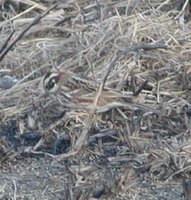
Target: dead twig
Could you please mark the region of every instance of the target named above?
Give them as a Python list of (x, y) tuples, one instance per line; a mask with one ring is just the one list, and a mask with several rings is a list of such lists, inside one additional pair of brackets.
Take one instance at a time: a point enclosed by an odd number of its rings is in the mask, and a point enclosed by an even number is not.
[(22, 32), (16, 37), (14, 41), (12, 41), (12, 43), (4, 49), (4, 50), (0, 55), (0, 62), (2, 61), (5, 56), (13, 47), (23, 36), (31, 27), (39, 23), (40, 20), (45, 16), (59, 4), (57, 3), (52, 6), (46, 11), (41, 15), (37, 16)]
[(98, 90), (98, 92), (94, 100), (93, 106), (88, 117), (88, 119), (80, 137), (78, 139), (75, 145), (74, 149), (78, 151), (81, 149), (81, 148), (85, 143), (87, 141), (88, 133), (91, 127), (94, 115), (96, 111), (97, 104), (101, 95), (102, 91), (103, 90), (108, 76), (110, 72), (115, 65), (120, 56), (119, 51), (114, 57), (110, 64), (101, 84)]
[(147, 85), (148, 81), (149, 80), (145, 80), (139, 88), (135, 91), (133, 95), (136, 96), (138, 96), (144, 87)]
[(133, 51), (137, 51), (142, 49), (146, 51), (151, 50), (158, 49), (162, 49), (160, 48), (165, 49), (168, 47), (166, 45), (159, 42), (156, 43), (147, 44), (139, 45), (133, 45), (125, 49), (121, 49), (121, 51), (125, 53)]
[(8, 37), (0, 49), (0, 55), (6, 47), (7, 47), (8, 43), (11, 39), (15, 31), (13, 30), (12, 32)]

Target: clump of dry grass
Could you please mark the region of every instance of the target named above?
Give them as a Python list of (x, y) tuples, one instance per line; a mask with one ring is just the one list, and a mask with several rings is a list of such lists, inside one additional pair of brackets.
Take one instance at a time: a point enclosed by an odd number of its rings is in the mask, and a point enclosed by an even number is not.
[[(71, 188), (64, 188), (72, 196), (81, 195), (81, 199), (88, 199), (94, 189), (90, 184), (95, 184), (104, 188), (105, 195), (127, 195), (136, 194), (140, 187), (135, 191), (135, 186), (142, 178), (148, 178), (149, 182), (156, 184), (155, 180), (164, 182), (179, 180), (184, 176), (189, 176), (190, 170), (190, 84), (190, 49), (191, 45), (190, 22), (184, 24), (183, 17), (183, 9), (180, 14), (175, 7), (175, 1), (148, 1), (148, 4), (143, 1), (76, 1), (65, 3), (58, 3), (57, 7), (51, 11), (25, 33), (3, 59), (0, 64), (0, 77), (7, 75), (18, 80), (11, 88), (0, 90), (0, 132), (4, 132), (2, 136), (2, 151), (6, 152), (8, 148), (5, 144), (11, 138), (19, 138), (16, 142), (24, 145), (18, 149), (19, 154), (26, 151), (26, 135), (32, 138), (34, 133), (42, 136), (40, 142), (33, 146), (33, 153), (45, 154), (57, 159), (70, 159), (70, 170), (75, 178), (70, 180)], [(95, 107), (105, 83), (110, 88), (116, 88), (124, 92), (128, 91), (135, 92), (144, 82), (146, 83), (134, 101), (141, 105), (157, 110), (157, 112), (138, 108), (131, 109), (121, 108), (113, 109), (104, 113), (95, 114), (95, 108), (88, 113), (84, 111), (66, 109), (52, 96), (44, 97), (41, 80), (45, 73), (55, 65), (80, 75), (92, 77), (101, 84), (94, 102)], [(14, 30), (10, 43), (14, 40), (37, 15), (42, 14), (53, 3), (48, 3), (28, 1), (23, 1), (19, 4), (14, 1), (1, 11), (8, 16), (2, 15), (0, 23), (1, 38), (0, 45), (4, 44), (10, 34)], [(66, 151), (57, 140), (66, 136), (70, 140)], [(52, 145), (58, 145), (59, 156), (53, 156), (51, 151)], [(88, 179), (76, 186), (79, 176), (83, 176)], [(8, 138), (5, 132), (9, 130), (11, 125), (14, 129)], [(112, 170), (113, 180), (104, 181)], [(80, 170), (88, 172), (88, 178)], [(75, 167), (80, 163), (78, 172)], [(113, 173), (117, 169), (121, 172)], [(84, 190), (88, 193), (79, 192)], [(100, 173), (99, 178), (95, 177)]]

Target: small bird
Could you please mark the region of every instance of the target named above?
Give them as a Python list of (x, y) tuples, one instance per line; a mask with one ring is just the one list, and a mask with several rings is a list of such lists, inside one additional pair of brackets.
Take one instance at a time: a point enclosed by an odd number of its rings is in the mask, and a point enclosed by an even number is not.
[(46, 74), (43, 79), (43, 87), (45, 92), (48, 93), (56, 93), (59, 89), (61, 85), (62, 73), (59, 71), (51, 71), (47, 73)]
[(45, 92), (50, 94), (54, 94), (58, 92), (61, 87), (62, 87), (65, 92), (68, 92), (77, 89), (95, 90), (98, 86), (96, 83), (96, 82), (89, 78), (83, 78), (78, 75), (78, 77), (75, 73), (68, 71), (54, 68), (47, 73), (46, 74), (43, 79), (43, 87)]
[[(46, 94), (53, 94), (57, 96), (60, 103), (69, 108), (78, 109), (82, 109), (88, 111), (91, 107), (93, 103), (99, 84), (94, 80), (90, 78), (80, 76), (72, 72), (64, 70), (54, 68), (45, 75), (43, 79), (43, 87)], [(136, 108), (145, 109), (152, 111), (157, 111), (150, 108), (146, 108), (148, 107), (135, 103), (136, 99), (131, 92), (127, 92), (123, 93), (119, 91), (112, 88), (105, 87), (102, 92), (101, 96), (99, 99), (97, 107), (97, 113), (101, 112), (105, 112), (113, 108), (126, 107), (132, 109)]]

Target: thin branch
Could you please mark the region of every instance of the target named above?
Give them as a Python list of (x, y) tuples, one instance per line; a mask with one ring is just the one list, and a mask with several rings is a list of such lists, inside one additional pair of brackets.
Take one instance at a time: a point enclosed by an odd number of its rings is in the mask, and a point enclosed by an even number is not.
[(52, 10), (59, 4), (57, 3), (56, 3), (52, 6), (46, 11), (41, 15), (37, 16), (24, 30), (20, 33), (10, 45), (6, 47), (2, 53), (0, 55), (0, 62), (2, 61), (5, 56), (13, 47), (23, 36), (31, 27), (39, 23), (40, 20)]
[(115, 65), (117, 61), (119, 58), (119, 54), (117, 53), (114, 57), (109, 65), (108, 69), (103, 79), (102, 83), (101, 83), (96, 96), (94, 100), (93, 106), (88, 117), (86, 124), (83, 129), (82, 133), (76, 142), (74, 148), (76, 151), (80, 151), (80, 150), (87, 140), (88, 138), (88, 134), (90, 129), (92, 125), (93, 118), (96, 111), (97, 105), (98, 102), (101, 95), (102, 91), (103, 90), (108, 76), (112, 69)]
[(160, 48), (165, 49), (168, 47), (166, 45), (161, 43), (162, 42), (156, 42), (158, 43), (154, 43), (139, 45), (133, 45), (125, 49), (121, 49), (122, 53), (123, 51), (125, 55), (127, 52), (142, 50), (141, 49), (148, 51), (146, 50), (162, 49)]
[(147, 85), (148, 81), (149, 80), (145, 80), (138, 89), (134, 92), (133, 96), (138, 96), (144, 87)]
[(7, 47), (8, 43), (12, 37), (15, 31), (13, 30), (12, 32), (6, 40), (0, 49), (0, 55), (6, 47)]

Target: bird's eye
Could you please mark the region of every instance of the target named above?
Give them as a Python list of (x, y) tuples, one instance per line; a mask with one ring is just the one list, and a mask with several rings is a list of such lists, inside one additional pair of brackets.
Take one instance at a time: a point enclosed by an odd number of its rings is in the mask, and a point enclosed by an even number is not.
[(51, 78), (46, 86), (46, 89), (50, 90), (55, 86), (56, 80), (54, 76), (53, 78)]

